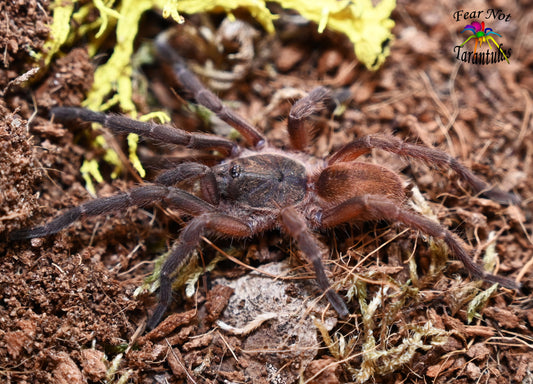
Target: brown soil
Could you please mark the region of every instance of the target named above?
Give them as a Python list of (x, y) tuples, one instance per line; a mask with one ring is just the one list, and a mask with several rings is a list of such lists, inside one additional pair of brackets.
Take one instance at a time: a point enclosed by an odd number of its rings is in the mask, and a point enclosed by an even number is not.
[[(519, 279), (524, 288), (521, 294), (500, 288), (468, 325), (466, 309), (476, 292), (460, 263), (451, 260), (442, 272), (431, 277), (429, 245), (412, 231), (403, 232), (401, 227), (371, 224), (320, 235), (324, 243), (351, 265), (380, 246), (379, 250), (356, 271), (363, 276), (374, 268), (384, 281), (387, 273), (402, 283), (409, 278), (404, 261), (413, 254), (421, 277), (419, 294), (407, 299), (406, 307), (398, 312), (381, 343), (393, 346), (406, 336), (400, 324), (427, 324), (450, 332), (445, 344), (417, 351), (412, 360), (392, 372), (369, 379), (377, 383), (529, 383), (533, 382), (533, 268), (532, 264), (533, 138), (532, 132), (533, 54), (533, 7), (526, 0), (510, 5), (497, 0), (488, 4), (476, 3), (475, 9), (504, 8), (511, 21), (493, 24), (512, 53), (510, 61), (487, 65), (460, 64), (452, 50), (466, 38), (461, 32), (467, 22), (454, 22), (453, 13), (462, 7), (433, 1), (417, 4), (401, 1), (393, 15), (396, 23), (392, 54), (380, 70), (372, 73), (356, 62), (349, 42), (333, 33), (316, 34), (316, 26), (279, 26), (281, 34), (270, 38), (258, 29), (254, 59), (238, 69), (245, 73), (218, 94), (243, 116), (258, 125), (275, 144), (286, 145), (286, 115), (299, 90), (307, 91), (319, 84), (350, 91), (346, 110), (334, 119), (324, 115), (313, 120), (318, 137), (312, 151), (322, 157), (352, 138), (374, 133), (391, 134), (411, 142), (419, 142), (451, 153), (489, 182), (522, 196), (521, 206), (505, 206), (474, 195), (451, 173), (445, 174), (377, 151), (366, 160), (383, 163), (403, 174), (405, 179), (418, 186), (442, 224), (458, 233), (475, 251), (479, 259), (490, 245), (489, 233), (496, 233), (497, 273)], [(152, 261), (169, 247), (183, 223), (177, 214), (159, 208), (135, 209), (81, 221), (51, 237), (20, 242), (7, 241), (10, 231), (42, 223), (61, 210), (91, 199), (79, 172), (83, 159), (102, 159), (102, 150), (90, 145), (95, 135), (87, 124), (67, 127), (49, 121), (48, 108), (58, 105), (80, 105), (90, 87), (95, 65), (82, 42), (65, 50), (39, 81), (31, 85), (15, 80), (32, 68), (31, 52), (39, 52), (47, 36), (51, 12), (32, 1), (0, 4), (5, 23), (1, 23), (0, 118), (0, 382), (12, 383), (115, 382), (127, 376), (130, 383), (295, 382), (300, 374), (311, 383), (353, 382), (349, 368), (357, 369), (359, 341), (350, 360), (339, 363), (317, 332), (314, 337), (322, 343), (303, 365), (296, 352), (256, 352), (262, 343), (288, 332), (285, 326), (262, 339), (228, 333), (215, 326), (234, 290), (210, 284), (217, 277), (233, 279), (246, 273), (246, 269), (226, 261), (200, 280), (198, 294), (187, 300), (179, 290), (173, 313), (153, 334), (141, 335), (140, 331), (157, 298), (152, 294), (133, 295), (153, 267)], [(188, 130), (209, 129), (197, 116), (183, 109), (181, 99), (167, 89), (168, 82), (157, 64), (147, 65), (137, 77), (147, 76), (149, 97), (139, 92), (135, 99), (141, 112), (173, 107), (175, 124)], [(311, 272), (292, 250), (290, 241), (276, 232), (245, 242), (232, 242), (232, 252), (243, 255), (244, 264), (254, 264), (291, 257), (291, 265), (301, 277)], [(130, 189), (140, 181), (129, 171), (112, 181), (109, 166), (100, 161), (106, 182), (96, 186), (99, 197)], [(155, 15), (148, 16), (139, 42), (152, 39), (165, 24)], [(313, 287), (289, 280), (284, 288), (288, 296), (320, 295)], [(184, 156), (180, 150), (142, 143), (141, 155)], [(347, 324), (337, 324), (332, 332), (356, 339), (360, 317)], [(210, 54), (193, 44), (185, 49), (192, 63), (202, 64)], [(288, 100), (273, 103), (281, 88), (295, 88)], [(211, 259), (216, 249), (204, 242), (201, 256)], [(121, 357), (113, 377), (105, 377), (113, 359)], [(207, 20), (193, 16), (187, 25), (197, 27)], [(224, 70), (233, 69), (219, 56), (213, 60)], [(376, 320), (387, 317), (387, 306), (377, 311)], [(125, 149), (125, 139), (118, 137), (113, 145)], [(369, 294), (374, 297), (379, 286), (369, 285)], [(215, 242), (229, 253), (230, 243)], [(359, 305), (350, 304), (354, 313), (360, 314)], [(216, 26), (221, 18), (208, 18)]]

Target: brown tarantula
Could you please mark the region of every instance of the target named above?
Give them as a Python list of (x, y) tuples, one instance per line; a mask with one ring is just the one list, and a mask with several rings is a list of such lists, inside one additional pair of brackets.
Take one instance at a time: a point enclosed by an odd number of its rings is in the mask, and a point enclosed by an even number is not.
[[(60, 121), (76, 119), (99, 123), (118, 133), (134, 133), (162, 142), (175, 144), (198, 150), (215, 150), (226, 156), (225, 160), (211, 167), (197, 162), (186, 162), (164, 172), (151, 184), (138, 187), (129, 192), (110, 197), (96, 199), (69, 210), (47, 224), (36, 228), (17, 231), (10, 235), (13, 240), (41, 237), (56, 233), (81, 217), (98, 215), (132, 206), (143, 206), (155, 202), (162, 202), (192, 217), (182, 231), (161, 271), (159, 303), (147, 324), (150, 329), (159, 323), (171, 302), (173, 282), (176, 270), (185, 263), (207, 231), (235, 238), (246, 238), (273, 228), (279, 228), (292, 237), (313, 265), (318, 284), (333, 307), (342, 318), (350, 314), (342, 298), (331, 288), (323, 266), (321, 252), (313, 231), (319, 231), (352, 221), (385, 220), (402, 224), (444, 241), (452, 252), (475, 277), (516, 289), (519, 285), (512, 280), (487, 273), (473, 261), (456, 235), (431, 220), (411, 211), (406, 204), (407, 198), (399, 175), (383, 166), (355, 161), (358, 157), (374, 148), (417, 159), (443, 170), (452, 169), (476, 191), (502, 203), (518, 203), (518, 197), (490, 187), (467, 168), (446, 153), (424, 146), (407, 143), (393, 137), (369, 136), (353, 140), (325, 159), (319, 159), (305, 153), (309, 138), (304, 122), (305, 118), (323, 108), (330, 94), (324, 87), (316, 88), (292, 106), (288, 120), (288, 130), (292, 150), (283, 150), (271, 146), (263, 135), (243, 119), (230, 110), (187, 69), (177, 54), (165, 42), (157, 41), (160, 55), (171, 63), (174, 72), (182, 85), (193, 94), (195, 99), (237, 130), (249, 146), (242, 148), (230, 140), (207, 134), (189, 133), (170, 126), (139, 122), (117, 115), (107, 115), (80, 108), (58, 107), (51, 112)], [(197, 184), (199, 192), (194, 194), (175, 186), (185, 181)]]

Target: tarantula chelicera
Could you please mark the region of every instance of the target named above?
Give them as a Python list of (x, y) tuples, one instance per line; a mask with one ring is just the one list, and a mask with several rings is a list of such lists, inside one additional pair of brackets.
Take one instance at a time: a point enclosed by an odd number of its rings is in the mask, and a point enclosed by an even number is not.
[[(288, 131), (292, 150), (273, 148), (259, 131), (229, 109), (188, 70), (181, 59), (166, 43), (159, 41), (158, 48), (162, 57), (169, 61), (180, 83), (193, 94), (197, 102), (206, 107), (238, 131), (248, 146), (244, 148), (227, 139), (208, 134), (189, 133), (174, 127), (141, 122), (117, 115), (107, 115), (80, 108), (58, 107), (51, 112), (60, 121), (76, 119), (99, 123), (118, 133), (133, 133), (162, 142), (175, 144), (199, 150), (215, 150), (227, 157), (212, 167), (196, 162), (186, 162), (162, 173), (154, 182), (114, 196), (96, 199), (69, 210), (45, 225), (12, 233), (13, 240), (41, 237), (56, 233), (81, 217), (98, 215), (132, 206), (143, 206), (155, 202), (161, 202), (192, 217), (182, 231), (161, 271), (159, 303), (147, 325), (151, 329), (160, 322), (172, 300), (172, 285), (176, 272), (198, 245), (203, 235), (210, 232), (236, 238), (246, 238), (273, 228), (279, 228), (293, 238), (314, 267), (318, 284), (333, 307), (342, 318), (350, 314), (344, 301), (331, 287), (322, 262), (321, 251), (313, 232), (327, 229), (351, 221), (385, 220), (402, 224), (444, 241), (452, 252), (475, 277), (518, 289), (518, 284), (512, 280), (486, 272), (472, 260), (459, 238), (447, 229), (409, 209), (406, 204), (407, 197), (399, 175), (383, 166), (357, 161), (358, 157), (374, 148), (417, 159), (443, 170), (452, 169), (476, 191), (502, 203), (517, 203), (516, 196), (490, 187), (454, 158), (438, 150), (405, 142), (393, 137), (369, 136), (353, 140), (325, 159), (320, 159), (305, 153), (309, 138), (304, 119), (322, 108), (330, 93), (323, 87), (316, 88), (292, 106), (288, 119)], [(196, 192), (177, 188), (184, 180), (197, 185)]]

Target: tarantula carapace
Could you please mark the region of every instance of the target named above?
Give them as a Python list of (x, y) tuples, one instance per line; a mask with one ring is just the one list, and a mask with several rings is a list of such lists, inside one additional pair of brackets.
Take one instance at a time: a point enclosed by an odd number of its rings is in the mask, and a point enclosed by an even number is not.
[[(197, 102), (206, 107), (237, 130), (248, 145), (244, 149), (232, 141), (209, 134), (189, 133), (170, 126), (139, 122), (117, 115), (107, 115), (80, 108), (59, 107), (52, 110), (52, 114), (60, 121), (76, 119), (99, 123), (118, 133), (134, 133), (162, 142), (175, 144), (199, 150), (214, 150), (226, 156), (218, 165), (210, 166), (194, 162), (187, 162), (162, 173), (154, 182), (115, 196), (96, 199), (69, 210), (45, 225), (12, 233), (11, 238), (16, 240), (46, 236), (57, 232), (83, 216), (98, 215), (132, 206), (143, 206), (155, 202), (161, 202), (192, 217), (181, 232), (177, 241), (161, 270), (159, 303), (147, 325), (151, 329), (160, 322), (172, 300), (172, 285), (176, 272), (198, 245), (203, 235), (210, 232), (236, 238), (246, 238), (273, 228), (279, 228), (293, 238), (314, 267), (317, 282), (334, 309), (344, 318), (350, 313), (343, 299), (330, 286), (322, 261), (321, 250), (313, 233), (350, 221), (384, 220), (400, 223), (444, 241), (454, 256), (461, 260), (472, 275), (490, 282), (496, 282), (510, 288), (519, 288), (513, 280), (487, 273), (472, 260), (459, 238), (447, 229), (409, 209), (406, 204), (407, 198), (399, 175), (383, 166), (360, 162), (355, 159), (375, 148), (417, 159), (443, 170), (452, 169), (476, 191), (503, 203), (517, 203), (517, 197), (490, 187), (467, 168), (446, 153), (424, 146), (407, 143), (393, 137), (369, 136), (353, 140), (325, 159), (319, 159), (305, 153), (309, 138), (304, 123), (305, 118), (323, 108), (330, 95), (324, 87), (316, 88), (292, 106), (288, 120), (288, 130), (292, 149), (284, 150), (272, 147), (260, 132), (221, 103), (220, 99), (204, 87), (166, 43), (158, 40), (159, 53), (172, 63), (172, 68), (180, 83), (193, 94)], [(188, 180), (198, 186), (196, 193), (180, 189), (175, 185)]]

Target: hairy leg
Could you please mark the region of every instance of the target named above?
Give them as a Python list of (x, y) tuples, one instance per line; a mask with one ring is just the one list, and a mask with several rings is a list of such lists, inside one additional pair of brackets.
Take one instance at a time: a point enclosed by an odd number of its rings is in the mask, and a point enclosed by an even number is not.
[(122, 210), (131, 206), (144, 206), (153, 202), (160, 201), (164, 201), (190, 215), (196, 215), (215, 209), (212, 205), (188, 193), (178, 189), (161, 185), (149, 185), (135, 188), (130, 192), (104, 198), (96, 199), (71, 209), (62, 214), (47, 224), (34, 228), (15, 231), (10, 234), (10, 240), (20, 240), (47, 236), (56, 233), (83, 217), (101, 215), (108, 212)]
[(161, 320), (172, 301), (172, 284), (175, 278), (176, 271), (187, 261), (191, 254), (199, 243), (201, 238), (207, 230), (220, 234), (232, 237), (241, 238), (252, 236), (252, 231), (249, 225), (244, 221), (224, 214), (214, 213), (209, 213), (193, 218), (183, 230), (173, 250), (161, 269), (160, 282), (160, 294), (159, 303), (148, 322), (147, 327), (152, 330)]
[(503, 203), (519, 204), (520, 200), (516, 195), (504, 192), (496, 188), (490, 186), (457, 160), (444, 152), (439, 150), (420, 145), (411, 144), (391, 136), (386, 137), (382, 136), (367, 136), (355, 140), (345, 145), (328, 159), (329, 164), (341, 162), (351, 161), (375, 148), (380, 149), (397, 154), (402, 156), (411, 157), (422, 160), (427, 164), (444, 170), (451, 169), (454, 171), (472, 187), (476, 193), (481, 193), (494, 200)]
[(324, 267), (322, 262), (321, 253), (316, 240), (307, 226), (304, 218), (293, 208), (289, 207), (282, 210), (281, 215), (282, 222), (289, 235), (297, 241), (299, 247), (306, 256), (312, 263), (315, 271), (318, 284), (325, 294), (328, 300), (332, 306), (342, 318), (348, 317), (349, 312), (344, 301), (331, 287), (328, 279), (325, 273)]
[(329, 91), (323, 87), (317, 87), (311, 91), (308, 95), (297, 101), (292, 107), (289, 114), (288, 123), (288, 130), (292, 147), (298, 150), (304, 150), (309, 143), (309, 137), (308, 130), (305, 128), (304, 123), (305, 119), (311, 115), (325, 108), (324, 102), (331, 97)]
[(168, 170), (162, 173), (156, 178), (155, 183), (170, 186), (174, 185), (184, 180), (190, 179), (199, 178), (201, 194), (204, 200), (214, 205), (218, 205), (220, 198), (218, 187), (215, 176), (211, 168), (205, 165), (197, 163), (188, 162), (177, 165), (175, 168)]
[(68, 121), (78, 119), (89, 122), (95, 122), (107, 127), (116, 133), (134, 133), (144, 137), (166, 143), (170, 143), (184, 146), (188, 148), (202, 150), (216, 150), (227, 155), (238, 153), (238, 148), (235, 143), (229, 140), (212, 135), (197, 133), (190, 133), (180, 129), (171, 126), (137, 121), (120, 115), (106, 114), (89, 110), (84, 108), (70, 107), (56, 107), (51, 110), (51, 114), (58, 120), (63, 121)]
[(408, 210), (397, 203), (390, 200), (380, 195), (366, 195), (352, 198), (327, 211), (323, 212), (321, 219), (321, 224), (323, 228), (333, 227), (342, 223), (355, 220), (359, 221), (378, 220), (386, 220), (392, 222), (399, 222), (404, 224), (411, 228), (416, 229), (435, 238), (442, 239), (447, 245), (456, 258), (460, 260), (471, 274), (477, 278), (482, 279), (489, 282), (498, 283), (510, 289), (519, 289), (520, 285), (516, 282), (510, 279), (488, 273), (480, 266), (474, 262), (468, 253), (464, 248), (460, 239), (450, 231), (435, 222)]
[(219, 98), (212, 92), (205, 87), (200, 81), (186, 66), (182, 58), (168, 45), (167, 37), (163, 32), (156, 40), (156, 45), (161, 58), (171, 64), (175, 75), (181, 84), (192, 93), (197, 103), (209, 109), (221, 119), (237, 130), (244, 138), (248, 143), (257, 148), (264, 146), (266, 143), (266, 138), (260, 133), (249, 123), (230, 109), (224, 106)]

